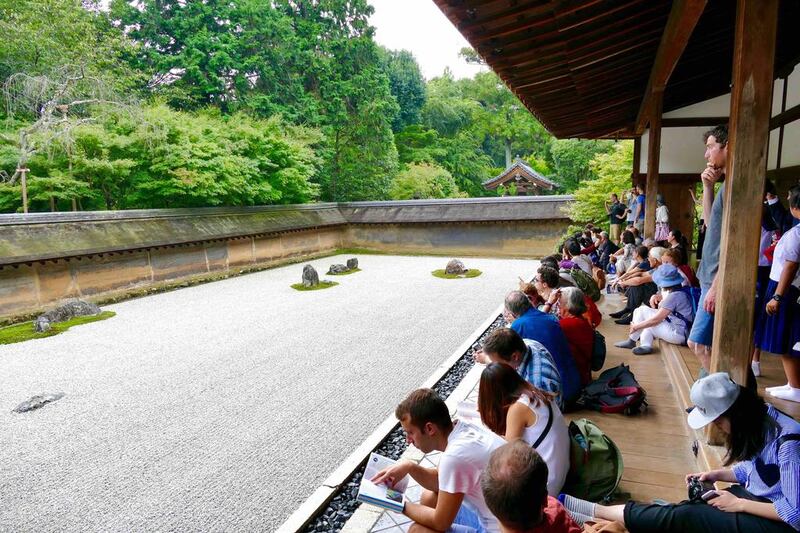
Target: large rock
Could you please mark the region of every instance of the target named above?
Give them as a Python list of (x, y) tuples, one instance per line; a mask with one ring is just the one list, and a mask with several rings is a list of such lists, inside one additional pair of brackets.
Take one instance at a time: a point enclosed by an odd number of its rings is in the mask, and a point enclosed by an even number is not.
[(445, 269), (445, 274), (462, 274), (466, 273), (468, 269), (466, 269), (462, 261), (455, 259), (451, 259), (448, 263)]
[(351, 270), (348, 266), (341, 264), (334, 264), (330, 266), (330, 267), (327, 273), (329, 275), (334, 275), (343, 273), (348, 272)]
[(352, 258), (347, 260), (347, 265), (346, 265), (349, 270), (354, 270), (358, 268), (358, 259), (356, 258)]
[(63, 322), (81, 316), (93, 316), (101, 313), (101, 309), (96, 305), (92, 303), (76, 299), (70, 300), (64, 304), (41, 315), (34, 321), (34, 327), (37, 332), (45, 332), (51, 329), (52, 323)]
[(302, 284), (307, 287), (315, 286), (319, 284), (319, 277), (317, 271), (310, 264), (304, 265), (302, 276)]

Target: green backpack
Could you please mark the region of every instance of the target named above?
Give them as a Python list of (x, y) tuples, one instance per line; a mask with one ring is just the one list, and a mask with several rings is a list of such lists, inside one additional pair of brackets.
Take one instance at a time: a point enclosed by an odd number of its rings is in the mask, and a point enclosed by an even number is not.
[(588, 274), (578, 267), (574, 267), (568, 272), (574, 281), (576, 286), (594, 301), (596, 302), (601, 298), (601, 293), (599, 288), (592, 276)]
[(569, 428), (571, 443), (571, 464), (563, 492), (576, 497), (594, 502), (610, 502), (620, 482), (623, 471), (623, 461), (622, 454), (612, 440), (603, 433), (593, 422), (584, 418), (570, 423)]

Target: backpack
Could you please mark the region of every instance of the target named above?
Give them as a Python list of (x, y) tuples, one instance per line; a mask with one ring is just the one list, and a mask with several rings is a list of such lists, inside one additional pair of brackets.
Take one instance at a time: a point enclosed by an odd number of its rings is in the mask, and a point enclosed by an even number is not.
[(606, 357), (606, 346), (605, 337), (600, 332), (595, 329), (594, 334), (591, 361), (591, 371), (599, 371), (604, 365)]
[(620, 451), (613, 441), (600, 430), (593, 422), (585, 418), (571, 422), (568, 429), (570, 437), (570, 466), (563, 492), (572, 496), (594, 502), (607, 502), (611, 500), (620, 482), (623, 471), (623, 459)]
[(594, 301), (597, 302), (600, 298), (601, 295), (600, 290), (597, 284), (591, 276), (578, 267), (574, 267), (568, 271), (576, 286)]
[[(678, 292), (685, 294), (693, 311), (692, 315), (696, 317), (697, 311), (699, 305), (700, 289), (692, 287), (682, 287)], [(685, 332), (687, 339), (692, 327), (692, 321), (676, 310), (672, 310), (669, 316), (674, 316), (684, 322), (685, 328)]]
[(637, 414), (647, 410), (646, 393), (636, 380), (634, 375), (626, 364), (622, 364), (602, 372), (598, 378), (585, 387), (577, 401), (577, 405), (582, 408), (595, 410), (606, 413), (623, 413), (627, 415)]

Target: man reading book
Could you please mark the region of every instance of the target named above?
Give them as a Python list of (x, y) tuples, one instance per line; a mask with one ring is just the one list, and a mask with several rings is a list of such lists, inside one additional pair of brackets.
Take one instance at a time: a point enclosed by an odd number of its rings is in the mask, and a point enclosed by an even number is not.
[(480, 477), (492, 451), (506, 443), (502, 438), (485, 429), (462, 420), (452, 421), (445, 403), (432, 389), (418, 389), (410, 394), (397, 408), (395, 413), (405, 432), (408, 441), (424, 453), (442, 451), (438, 468), (427, 468), (410, 461), (402, 461), (378, 473), (372, 482), (392, 485), (409, 475), (424, 488), (419, 504), (407, 502), (402, 512), (416, 523), (408, 531), (412, 533), (433, 532), (473, 533), (500, 532), (499, 524), (486, 505), (480, 485)]

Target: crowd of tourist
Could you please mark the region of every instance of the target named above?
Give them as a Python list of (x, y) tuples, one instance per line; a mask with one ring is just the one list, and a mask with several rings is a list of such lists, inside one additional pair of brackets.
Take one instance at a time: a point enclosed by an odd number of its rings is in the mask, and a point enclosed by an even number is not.
[[(689, 243), (678, 229), (669, 227), (669, 213), (662, 197), (657, 199), (655, 238), (643, 238), (645, 190), (639, 186), (629, 192), (624, 204), (615, 193), (607, 205), (609, 231), (590, 225), (564, 242), (560, 254), (543, 258), (531, 282), (524, 281), (505, 297), (503, 315), (509, 326), (495, 329), (473, 356), (482, 369), (475, 415), (452, 418), (445, 403), (431, 388), (414, 390), (394, 412), (411, 443), (424, 453), (441, 452), (438, 468), (428, 468), (411, 461), (401, 461), (379, 473), (372, 481), (392, 485), (409, 474), (424, 489), (418, 503), (405, 503), (403, 513), (414, 521), (409, 532), (579, 532), (599, 521), (611, 521), (620, 530), (693, 532), (800, 531), (800, 423), (765, 403), (750, 383), (737, 385), (724, 371), (708, 375), (717, 290), (724, 184), (715, 192), (715, 184), (722, 179), (727, 157), (727, 129), (720, 126), (705, 134), (707, 168), (702, 172), (705, 239), (698, 273), (689, 264)], [(646, 504), (602, 505), (562, 494), (570, 467), (571, 439), (564, 413), (574, 409), (584, 387), (592, 383), (592, 365), (601, 314), (595, 302), (602, 291), (621, 294), (625, 307), (609, 315), (629, 333), (617, 346), (643, 357), (657, 349), (655, 343), (688, 344), (705, 370), (691, 388), (692, 409), (686, 422), (695, 430), (713, 423), (725, 437), (724, 468), (687, 475), (687, 483), (701, 486), (701, 492), (678, 504)], [(766, 391), (774, 397), (800, 402), (800, 225), (800, 185), (789, 190), (788, 211), (780, 203), (773, 185), (767, 186), (763, 221), (753, 370), (756, 374), (761, 350), (781, 355), (788, 384)], [(715, 481), (734, 484), (725, 490), (702, 486)]]

